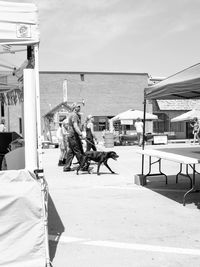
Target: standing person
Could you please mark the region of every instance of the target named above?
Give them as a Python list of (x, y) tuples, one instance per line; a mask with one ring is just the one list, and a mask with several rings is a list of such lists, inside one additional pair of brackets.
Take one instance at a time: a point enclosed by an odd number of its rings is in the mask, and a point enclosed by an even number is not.
[(6, 130), (5, 124), (5, 120), (3, 119), (2, 118), (0, 125), (0, 132), (5, 132)]
[(86, 151), (90, 151), (91, 149), (95, 151), (97, 150), (95, 144), (94, 140), (98, 141), (97, 140), (97, 139), (94, 132), (94, 117), (92, 115), (88, 115), (86, 119), (85, 125), (86, 135)]
[(63, 165), (67, 164), (66, 163), (66, 157), (68, 149), (68, 121), (69, 123), (68, 114), (62, 122), (62, 128), (63, 140), (65, 151), (63, 161)]
[(200, 144), (199, 131), (200, 133), (200, 125), (197, 117), (194, 117), (193, 121), (192, 122), (191, 124), (190, 122), (191, 127), (193, 127), (193, 131), (194, 139), (193, 143), (195, 144), (197, 139), (199, 144)]
[(68, 149), (66, 157), (66, 163), (63, 169), (64, 172), (72, 171), (71, 166), (74, 157), (75, 155), (78, 161), (80, 165), (82, 161), (84, 156), (84, 153), (82, 145), (81, 138), (83, 138), (83, 135), (81, 131), (81, 122), (80, 109), (80, 105), (76, 103), (73, 103), (72, 107), (72, 111), (69, 115), (68, 120), (68, 134), (67, 138), (68, 142)]
[(60, 152), (58, 164), (58, 166), (63, 166), (64, 164), (65, 149), (64, 142), (63, 133), (62, 124), (63, 123), (59, 122), (59, 126), (56, 132), (56, 138), (57, 136)]
[(142, 144), (143, 129), (143, 123), (140, 118), (137, 118), (136, 123), (135, 121), (135, 126), (137, 134), (138, 145), (141, 146)]

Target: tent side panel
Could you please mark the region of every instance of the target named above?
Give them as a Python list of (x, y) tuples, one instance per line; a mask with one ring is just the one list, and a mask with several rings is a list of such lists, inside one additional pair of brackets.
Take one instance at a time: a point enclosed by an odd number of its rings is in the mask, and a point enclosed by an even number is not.
[(16, 267), (20, 266), (33, 267), (45, 267), (45, 242), (44, 219), (44, 213), (42, 201), (42, 197), (40, 185), (37, 181), (33, 179), (29, 172), (25, 170), (20, 170), (18, 171), (5, 171), (0, 172), (0, 236), (1, 240), (0, 245), (0, 266), (5, 267)]

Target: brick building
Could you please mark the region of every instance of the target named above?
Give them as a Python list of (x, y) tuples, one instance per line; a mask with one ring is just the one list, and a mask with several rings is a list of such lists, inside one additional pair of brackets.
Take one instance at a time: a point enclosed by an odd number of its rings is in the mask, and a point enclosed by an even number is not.
[[(95, 131), (101, 131), (106, 128), (108, 128), (108, 119), (120, 113), (129, 109), (134, 109), (143, 110), (143, 100), (144, 88), (148, 86), (148, 73), (125, 73), (81, 72), (42, 72), (40, 74), (41, 109), (41, 114), (42, 116), (61, 102), (66, 101), (70, 104), (74, 102), (79, 102), (83, 104), (81, 110), (83, 114), (82, 118), (84, 119), (88, 114), (92, 114), (95, 119)], [(150, 107), (148, 111), (152, 112)]]
[[(87, 115), (92, 114), (95, 118), (95, 131), (100, 132), (105, 129), (108, 129), (108, 120), (119, 113), (131, 109), (143, 110), (143, 102), (144, 88), (148, 86), (149, 78), (148, 73), (120, 73), (88, 72), (53, 72), (41, 71), (39, 75), (40, 83), (41, 120), (42, 124), (42, 131), (44, 131), (44, 125), (43, 116), (56, 106), (65, 100), (69, 105), (75, 102), (81, 103), (82, 120), (84, 120)], [(1, 109), (1, 117), (6, 118), (6, 124), (9, 125), (8, 130), (22, 133), (22, 121), (23, 105), (18, 103), (11, 105), (4, 105)], [(147, 105), (147, 112), (152, 112), (152, 105)], [(127, 130), (132, 130), (134, 126), (127, 126)], [(146, 131), (152, 131), (152, 122), (150, 128)], [(8, 75), (8, 80), (10, 79)]]

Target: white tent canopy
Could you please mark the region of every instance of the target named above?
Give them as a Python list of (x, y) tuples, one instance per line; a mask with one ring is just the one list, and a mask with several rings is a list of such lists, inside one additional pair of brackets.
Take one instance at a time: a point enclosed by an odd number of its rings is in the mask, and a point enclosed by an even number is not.
[(0, 44), (13, 44), (11, 45), (19, 44), (21, 45), (34, 44), (39, 42), (38, 15), (38, 10), (35, 4), (27, 3), (20, 3), (8, 2), (0, 1)]
[(186, 99), (199, 98), (200, 96), (200, 63), (194, 65), (179, 72), (171, 76), (156, 84), (145, 89), (144, 95), (146, 100), (147, 99)]
[(175, 122), (188, 121), (194, 119), (194, 117), (197, 117), (200, 121), (200, 110), (194, 109), (192, 110), (191, 110), (183, 114), (171, 119), (171, 122)]
[[(112, 119), (113, 122), (118, 120), (122, 121), (127, 120), (136, 120), (138, 118), (143, 119), (144, 116), (144, 112), (139, 110), (130, 109), (124, 112), (120, 113), (114, 117)], [(157, 115), (152, 114), (150, 113), (146, 113), (146, 120), (156, 120), (158, 119)]]
[(38, 18), (38, 10), (35, 4), (8, 2), (0, 1), (0, 45), (8, 46), (8, 49), (12, 45), (23, 45), (31, 48), (33, 54), (29, 57), (34, 60), (33, 68), (27, 68), (23, 71), (24, 111), (24, 124), (25, 132), (24, 136), (25, 144), (25, 169), (15, 170), (7, 170), (0, 173), (1, 188), (0, 197), (0, 226), (1, 246), (0, 265), (8, 267), (25, 266), (50, 267), (48, 236), (47, 211), (48, 189), (43, 174), (42, 162), (40, 108), (39, 75), (38, 49), (39, 41)]

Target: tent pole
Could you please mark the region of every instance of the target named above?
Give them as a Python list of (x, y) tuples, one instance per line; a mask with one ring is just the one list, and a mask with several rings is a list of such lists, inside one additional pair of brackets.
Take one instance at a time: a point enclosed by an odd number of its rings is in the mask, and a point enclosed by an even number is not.
[(41, 122), (40, 105), (40, 97), (39, 80), (39, 66), (38, 53), (39, 45), (38, 43), (34, 45), (34, 49), (35, 67), (35, 71), (36, 89), (36, 103), (37, 121), (37, 132), (38, 150), (38, 168), (40, 169), (44, 168), (42, 166), (42, 148), (41, 131)]
[[(142, 150), (144, 150), (145, 142), (145, 128), (146, 114), (146, 99), (144, 95), (144, 100), (143, 105), (144, 103), (143, 116), (143, 133), (142, 146)], [(142, 176), (144, 173), (144, 156), (142, 153)]]
[(41, 123), (40, 102), (40, 97), (39, 76), (39, 56), (38, 58), (39, 50), (39, 45), (38, 43), (34, 45), (34, 49), (35, 67), (35, 77), (36, 97), (36, 109), (37, 115), (36, 113), (37, 123), (37, 129), (38, 157), (38, 169), (34, 171), (41, 184), (43, 197), (43, 204), (45, 211), (44, 217), (45, 231), (45, 242), (46, 248), (45, 246), (46, 252), (46, 267), (51, 267), (52, 265), (50, 259), (49, 243), (48, 236), (48, 186), (44, 178), (44, 175), (42, 163), (42, 150), (41, 129)]

